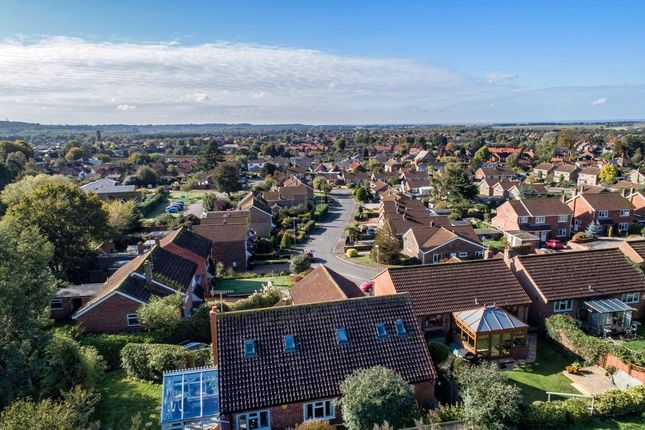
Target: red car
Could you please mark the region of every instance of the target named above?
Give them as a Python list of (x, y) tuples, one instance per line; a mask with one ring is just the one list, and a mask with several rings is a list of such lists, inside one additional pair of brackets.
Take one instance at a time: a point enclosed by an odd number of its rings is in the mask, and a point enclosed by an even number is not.
[(373, 280), (369, 279), (371, 280), (364, 281), (360, 286), (361, 291), (367, 294), (369, 294), (373, 292), (374, 283)]
[(563, 243), (559, 240), (555, 239), (552, 239), (545, 242), (546, 247), (552, 249), (563, 249), (564, 247)]

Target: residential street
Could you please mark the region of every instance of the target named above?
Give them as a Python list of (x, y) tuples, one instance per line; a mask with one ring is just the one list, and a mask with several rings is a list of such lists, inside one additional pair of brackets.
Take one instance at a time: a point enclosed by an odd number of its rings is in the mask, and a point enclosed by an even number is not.
[(328, 267), (358, 284), (372, 277), (378, 272), (375, 268), (371, 268), (347, 262), (339, 258), (336, 253), (342, 254), (343, 250), (343, 244), (341, 239), (346, 226), (351, 220), (354, 210), (354, 201), (351, 195), (351, 190), (347, 189), (334, 189), (331, 194), (338, 202), (330, 206), (328, 218), (326, 222), (317, 224), (317, 228), (311, 236), (311, 239), (306, 246), (313, 251), (315, 259), (314, 265), (322, 263)]

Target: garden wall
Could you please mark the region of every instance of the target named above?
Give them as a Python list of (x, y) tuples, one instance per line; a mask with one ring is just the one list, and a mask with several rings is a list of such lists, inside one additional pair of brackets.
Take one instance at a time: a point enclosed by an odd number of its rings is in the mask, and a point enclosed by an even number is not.
[(619, 370), (623, 371), (632, 377), (644, 383), (645, 383), (645, 368), (643, 367), (633, 365), (623, 362), (620, 358), (610, 354), (611, 355), (602, 356), (598, 364), (605, 369), (608, 366), (612, 366)]

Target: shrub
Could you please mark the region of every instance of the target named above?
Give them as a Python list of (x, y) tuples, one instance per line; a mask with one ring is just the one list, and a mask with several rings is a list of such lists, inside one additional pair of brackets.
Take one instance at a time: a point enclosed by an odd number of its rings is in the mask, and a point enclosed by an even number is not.
[(333, 428), (327, 421), (314, 420), (310, 420), (299, 424), (296, 428), (296, 430), (333, 430), (334, 426)]
[(570, 240), (576, 242), (586, 238), (585, 233), (583, 232), (576, 232)]
[(565, 368), (566, 371), (571, 374), (578, 374), (580, 371), (582, 367), (582, 366), (579, 362), (575, 362), (570, 365), (567, 365)]
[(136, 344), (132, 343), (125, 346), (121, 351), (122, 365), (128, 375), (129, 376), (151, 381), (160, 381), (164, 371), (208, 365), (210, 361), (210, 357), (207, 358), (205, 353), (190, 351), (179, 345), (161, 344)]
[(522, 424), (525, 429), (559, 429), (566, 428), (567, 418), (567, 414), (560, 404), (564, 402), (557, 401), (551, 402), (536, 401), (529, 407), (527, 412), (522, 417)]
[(459, 404), (457, 405), (453, 405), (439, 404), (437, 407), (429, 411), (426, 417), (429, 422), (433, 424), (452, 421), (463, 420), (465, 417), (464, 412), (463, 405)]
[(443, 362), (449, 357), (450, 353), (448, 346), (444, 343), (436, 341), (428, 341), (427, 345), (430, 355), (434, 363), (438, 365)]
[(231, 305), (224, 303), (224, 311), (231, 310), (236, 311), (271, 307), (278, 303), (281, 299), (281, 295), (278, 289), (272, 288), (265, 288), (264, 290), (253, 293), (253, 294), (245, 299), (240, 300)]
[(290, 263), (290, 272), (294, 274), (300, 273), (308, 269), (311, 265), (309, 258), (305, 255), (296, 255), (291, 258)]
[(292, 244), (292, 239), (290, 234), (286, 233), (284, 235), (283, 233), (280, 243), (280, 248), (281, 250), (290, 248)]
[(138, 314), (141, 322), (148, 330), (157, 331), (163, 335), (166, 336), (178, 328), (182, 321), (181, 307), (182, 305), (182, 296), (178, 293), (163, 297), (152, 296), (147, 304), (141, 305), (138, 309)]
[(596, 398), (595, 409), (599, 415), (606, 417), (620, 417), (626, 415), (645, 412), (645, 402), (642, 401), (645, 397), (645, 386), (639, 386), (624, 390), (611, 390), (597, 396)]
[(347, 257), (352, 258), (354, 258), (358, 256), (358, 251), (354, 248), (351, 248), (347, 249), (345, 253), (346, 253)]
[(108, 334), (88, 335), (81, 338), (80, 343), (85, 346), (89, 346), (94, 347), (97, 351), (104, 359), (108, 369), (118, 369), (121, 364), (121, 351), (124, 346), (129, 343), (149, 343), (153, 341), (154, 335), (147, 333), (136, 333), (128, 334), (125, 333), (121, 334)]

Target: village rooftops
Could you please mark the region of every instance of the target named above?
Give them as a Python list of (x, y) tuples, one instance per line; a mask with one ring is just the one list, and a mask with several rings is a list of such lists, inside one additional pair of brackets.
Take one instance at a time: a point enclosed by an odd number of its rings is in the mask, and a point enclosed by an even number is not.
[(353, 298), (364, 297), (364, 295), (355, 283), (323, 265), (320, 265), (289, 289), (294, 304), (319, 303)]
[(537, 198), (533, 199), (529, 199), (509, 200), (508, 202), (511, 206), (518, 216), (529, 216), (533, 217), (540, 216), (549, 216), (572, 215), (573, 211), (564, 203), (559, 198)]

